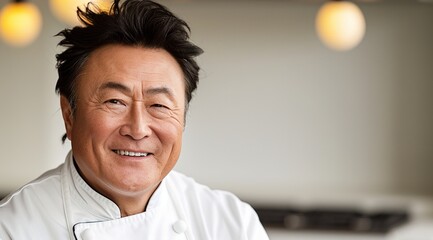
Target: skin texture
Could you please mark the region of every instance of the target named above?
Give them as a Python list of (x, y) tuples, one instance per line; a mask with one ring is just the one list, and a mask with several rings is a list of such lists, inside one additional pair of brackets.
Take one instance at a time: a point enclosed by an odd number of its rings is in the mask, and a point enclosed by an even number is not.
[[(180, 154), (184, 124), (185, 98), (185, 88), (182, 70), (176, 61), (169, 53), (162, 49), (151, 49), (140, 47), (117, 45), (106, 45), (92, 52), (77, 80), (76, 97), (76, 108), (73, 112), (66, 97), (61, 96), (61, 106), (67, 134), (72, 144), (73, 155), (81, 175), (92, 188), (113, 201), (119, 206), (122, 217), (143, 212), (151, 196), (162, 180), (172, 169), (177, 161)], [(131, 152), (150, 153), (146, 156), (122, 156), (115, 151), (122, 150)]]

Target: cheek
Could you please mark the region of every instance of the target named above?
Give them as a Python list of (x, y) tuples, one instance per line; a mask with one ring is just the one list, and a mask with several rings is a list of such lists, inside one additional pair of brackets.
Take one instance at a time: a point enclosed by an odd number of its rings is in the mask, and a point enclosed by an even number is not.
[(176, 160), (180, 152), (182, 141), (183, 127), (177, 124), (172, 124), (170, 125), (166, 125), (161, 128), (160, 129), (160, 140), (162, 143), (166, 152), (166, 154), (169, 153), (171, 157), (169, 157), (171, 161)]
[(159, 137), (161, 142), (165, 145), (170, 145), (173, 149), (174, 152), (175, 148), (180, 148), (180, 147), (182, 143), (182, 138), (184, 127), (184, 115), (179, 112), (175, 112), (171, 117), (163, 119), (158, 120), (155, 122), (158, 127)]
[[(95, 114), (85, 113), (80, 116), (86, 116), (81, 118), (77, 118), (74, 124), (73, 133), (73, 138), (80, 139), (82, 145), (86, 142), (90, 143), (96, 141), (100, 143), (98, 140), (103, 140), (109, 135), (117, 128), (117, 124), (119, 123), (118, 119), (114, 119), (105, 117), (100, 114)], [(80, 113), (77, 113), (77, 116), (79, 116)]]
[(163, 142), (164, 150), (164, 155), (163, 159), (166, 161), (161, 163), (163, 165), (162, 170), (162, 175), (165, 176), (173, 169), (177, 162), (179, 158), (181, 151), (182, 141), (182, 137), (183, 129), (181, 128), (176, 128), (171, 131), (167, 131), (165, 141)]

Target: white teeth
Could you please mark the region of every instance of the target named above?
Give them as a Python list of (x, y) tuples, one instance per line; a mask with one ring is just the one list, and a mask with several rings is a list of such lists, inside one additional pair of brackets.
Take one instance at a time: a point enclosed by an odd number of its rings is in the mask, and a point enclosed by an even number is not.
[(138, 152), (134, 152), (123, 150), (115, 150), (116, 153), (123, 156), (144, 157), (145, 157), (149, 154), (147, 153)]

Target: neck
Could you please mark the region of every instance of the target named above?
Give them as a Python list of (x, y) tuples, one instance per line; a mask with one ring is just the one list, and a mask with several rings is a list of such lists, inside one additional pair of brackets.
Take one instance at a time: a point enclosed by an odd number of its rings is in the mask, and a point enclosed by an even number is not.
[[(153, 194), (159, 186), (158, 184), (147, 189), (142, 191), (136, 192), (125, 192), (117, 190), (109, 191), (104, 191), (104, 189), (108, 189), (111, 187), (105, 186), (108, 188), (100, 187), (96, 187), (91, 184), (82, 173), (75, 160), (75, 158), (73, 162), (75, 168), (79, 174), (87, 184), (100, 194), (114, 202), (118, 207), (120, 209), (121, 217), (129, 216), (145, 212), (149, 201)], [(99, 183), (103, 185), (105, 183)], [(100, 191), (96, 190), (100, 188)]]
[(121, 217), (124, 217), (133, 215), (141, 213), (146, 211), (147, 205), (150, 198), (144, 198), (143, 196), (143, 199), (120, 199), (114, 200), (114, 201), (119, 208), (120, 209)]
[(117, 192), (116, 194), (112, 193), (102, 194), (115, 203), (119, 208), (121, 213), (121, 217), (124, 217), (141, 213), (146, 211), (149, 201), (153, 194), (155, 192), (159, 185), (157, 185), (143, 192), (133, 193), (121, 193)]

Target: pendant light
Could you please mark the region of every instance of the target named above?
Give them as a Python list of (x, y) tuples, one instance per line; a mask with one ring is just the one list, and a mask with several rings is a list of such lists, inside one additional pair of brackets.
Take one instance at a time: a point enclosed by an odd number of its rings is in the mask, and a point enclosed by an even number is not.
[(42, 25), (42, 17), (37, 7), (33, 4), (29, 2), (22, 0), (14, 0), (3, 7), (0, 12), (0, 34), (4, 41), (11, 45), (18, 47), (22, 47), (27, 45), (31, 43), (39, 35)]
[(357, 5), (352, 2), (337, 0), (327, 2), (321, 6), (316, 17), (316, 31), (321, 41), (327, 46), (332, 49), (340, 51), (350, 50), (358, 45), (364, 37), (365, 31), (365, 20), (362, 12)]
[(91, 2), (98, 6), (101, 10), (108, 11), (111, 6), (113, 0), (50, 0), (49, 2), (51, 10), (58, 19), (68, 24), (69, 25), (74, 26), (79, 24), (79, 22), (76, 11), (77, 11), (77, 7), (84, 9), (90, 1)]

